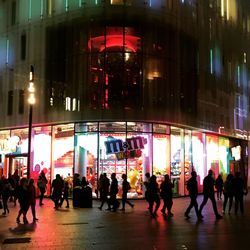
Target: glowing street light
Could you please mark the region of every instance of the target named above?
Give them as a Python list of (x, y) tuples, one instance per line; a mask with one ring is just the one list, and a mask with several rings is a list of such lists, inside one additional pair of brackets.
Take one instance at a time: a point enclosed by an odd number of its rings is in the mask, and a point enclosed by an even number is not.
[(28, 140), (28, 150), (27, 169), (27, 178), (30, 178), (30, 174), (31, 158), (31, 148), (32, 130), (32, 124), (33, 106), (36, 102), (35, 95), (34, 76), (34, 68), (31, 64), (29, 76), (28, 95), (29, 113), (29, 121)]

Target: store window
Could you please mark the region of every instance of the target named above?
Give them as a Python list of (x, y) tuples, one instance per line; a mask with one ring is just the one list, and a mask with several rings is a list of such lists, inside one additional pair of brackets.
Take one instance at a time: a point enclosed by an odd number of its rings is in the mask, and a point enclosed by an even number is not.
[(42, 127), (35, 127), (33, 130), (33, 145), (34, 151), (33, 158), (30, 171), (30, 175), (35, 181), (35, 183), (37, 183), (38, 177), (41, 171), (43, 171), (48, 181), (48, 183), (46, 193), (48, 195), (50, 195), (51, 167), (51, 127), (49, 126), (46, 126)]
[[(86, 131), (84, 132), (76, 133), (75, 136), (75, 167), (74, 172), (80, 174), (81, 179), (84, 176), (87, 180), (92, 190), (93, 197), (96, 197), (97, 193), (98, 168), (98, 134), (99, 133), (95, 132), (88, 131), (88, 129), (92, 130), (93, 128), (93, 123), (92, 125), (88, 124), (82, 124), (80, 125), (86, 129)], [(95, 125), (94, 128), (96, 127)]]
[(212, 170), (214, 171), (215, 177), (217, 177), (219, 173), (219, 161), (218, 140), (218, 136), (214, 135), (208, 135), (207, 133), (206, 138), (206, 155), (207, 171), (211, 169)]
[(8, 130), (3, 130), (5, 131), (0, 131), (0, 178), (3, 175), (7, 176), (7, 168), (5, 166), (5, 155), (9, 153), (9, 143), (8, 143), (10, 136), (10, 131)]
[(52, 154), (52, 163), (51, 176), (54, 180), (56, 174), (60, 174), (64, 179), (73, 176), (73, 166), (74, 144), (74, 124), (68, 124), (64, 125), (60, 125), (56, 126), (53, 127)]
[(191, 173), (193, 169), (192, 160), (192, 147), (191, 134), (191, 130), (185, 130), (184, 135), (184, 176), (185, 190), (184, 188), (185, 195), (188, 195), (189, 193), (186, 187), (186, 184), (188, 180), (191, 176)]
[(174, 180), (174, 189), (173, 191), (174, 195), (178, 196), (180, 195), (184, 195), (184, 158), (183, 137), (183, 130), (179, 128), (173, 127), (171, 127), (171, 134), (170, 138), (171, 144), (171, 178), (173, 182)]
[(202, 133), (197, 131), (192, 131), (192, 163), (193, 161), (192, 168), (197, 172), (197, 176), (198, 188), (199, 192), (202, 192), (202, 188), (203, 180), (207, 172), (206, 170), (204, 158), (205, 157), (204, 148), (205, 148), (204, 144), (205, 138), (205, 134)]

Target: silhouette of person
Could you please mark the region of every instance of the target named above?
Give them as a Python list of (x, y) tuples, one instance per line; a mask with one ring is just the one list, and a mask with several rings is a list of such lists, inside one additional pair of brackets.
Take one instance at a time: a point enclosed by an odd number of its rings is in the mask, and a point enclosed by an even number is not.
[(224, 194), (223, 211), (221, 212), (225, 213), (226, 209), (226, 206), (229, 199), (229, 204), (228, 213), (230, 214), (232, 206), (233, 200), (233, 178), (234, 178), (232, 174), (228, 174), (228, 175), (224, 184)]
[(43, 205), (42, 201), (43, 202), (45, 191), (46, 193), (46, 188), (48, 181), (43, 170), (40, 173), (39, 177), (38, 178), (37, 185), (39, 189), (40, 193), (40, 197), (39, 204), (41, 206)]
[[(154, 175), (153, 174), (150, 178), (149, 184), (148, 187), (148, 193), (149, 207), (149, 211), (152, 217), (153, 217), (157, 216), (157, 212), (160, 206), (159, 188), (158, 184), (156, 180), (156, 176)], [(154, 204), (155, 202), (155, 206), (154, 208)]]
[(235, 208), (234, 212), (236, 216), (238, 212), (238, 208), (240, 208), (241, 215), (242, 214), (244, 214), (243, 198), (244, 192), (244, 180), (241, 178), (240, 173), (241, 172), (236, 172), (233, 181), (233, 186), (235, 201)]
[(8, 200), (11, 194), (12, 187), (7, 178), (4, 177), (6, 176), (2, 176), (1, 181), (2, 179), (2, 190), (0, 195), (2, 194), (3, 210), (5, 211), (1, 214), (6, 215), (6, 212), (9, 213), (8, 204)]
[(23, 220), (24, 224), (27, 224), (28, 222), (26, 215), (29, 208), (29, 197), (28, 188), (27, 190), (28, 183), (27, 178), (23, 177), (20, 181), (20, 185), (18, 185), (17, 192), (16, 191), (17, 196), (20, 206), (20, 207), (17, 218), (16, 217), (16, 222), (19, 223), (20, 223), (20, 218), (22, 214), (23, 216)]
[(100, 194), (101, 204), (99, 208), (101, 211), (102, 209), (102, 208), (105, 202), (107, 202), (109, 206), (108, 200), (108, 196), (110, 184), (110, 181), (105, 172), (104, 174), (103, 172), (102, 177), (101, 179), (100, 177), (99, 184), (99, 188)]
[(127, 194), (130, 189), (131, 189), (130, 184), (127, 180), (127, 176), (126, 174), (122, 174), (122, 180), (123, 178), (122, 187), (122, 206), (121, 210), (124, 211), (125, 211), (125, 203), (126, 203), (131, 207), (133, 208), (134, 206), (135, 205), (131, 203), (127, 198)]
[(38, 219), (36, 217), (36, 189), (34, 183), (34, 179), (31, 178), (29, 181), (28, 185), (29, 199), (29, 203), (31, 208), (33, 219), (33, 223), (35, 223)]
[(62, 196), (62, 192), (64, 185), (63, 180), (59, 174), (56, 174), (56, 178), (53, 180), (51, 188), (52, 188), (52, 200), (53, 200), (55, 205), (54, 208), (57, 209), (58, 209), (59, 205), (59, 202)]
[(164, 181), (161, 183), (160, 188), (160, 194), (163, 199), (164, 203), (162, 208), (161, 210), (162, 214), (166, 215), (165, 211), (167, 207), (168, 215), (168, 216), (172, 217), (173, 215), (173, 213), (171, 211), (173, 203), (173, 202), (172, 196), (173, 198), (172, 190), (173, 186), (174, 188), (174, 183), (172, 183), (168, 174), (167, 173), (164, 177)]
[(211, 200), (215, 216), (216, 216), (216, 219), (221, 219), (222, 217), (218, 212), (216, 203), (214, 193), (214, 184), (213, 171), (209, 169), (208, 174), (204, 179), (203, 182), (203, 200), (200, 206), (199, 213), (199, 215), (202, 219), (203, 217), (202, 212), (203, 208), (206, 204), (209, 198)]
[[(148, 188), (150, 180), (150, 174), (148, 171), (145, 175), (145, 179), (143, 183), (145, 188), (145, 198), (149, 205), (149, 196), (148, 192), (149, 194), (148, 189)], [(149, 208), (149, 207), (148, 205), (148, 210)]]
[(191, 173), (191, 177), (187, 182), (187, 191), (188, 189), (190, 199), (190, 203), (185, 212), (184, 215), (186, 218), (190, 218), (189, 214), (192, 208), (194, 207), (195, 209), (196, 215), (198, 219), (202, 219), (201, 218), (199, 214), (197, 199), (198, 193), (198, 188), (197, 175), (196, 171), (192, 171)]
[(64, 201), (65, 199), (66, 201), (66, 208), (69, 208), (69, 199), (68, 201), (69, 193), (69, 183), (68, 181), (64, 181), (64, 185), (62, 199), (61, 198), (60, 204), (59, 206), (61, 207)]
[(222, 199), (223, 187), (223, 183), (224, 185), (223, 180), (221, 174), (219, 174), (215, 181), (215, 185), (217, 193), (217, 199), (220, 200)]
[(114, 211), (115, 212), (119, 206), (119, 202), (117, 200), (116, 196), (118, 192), (118, 182), (116, 178), (116, 173), (112, 173), (111, 176), (110, 194), (110, 198), (108, 203), (109, 205), (108, 210), (111, 210), (111, 204), (112, 206), (112, 211)]

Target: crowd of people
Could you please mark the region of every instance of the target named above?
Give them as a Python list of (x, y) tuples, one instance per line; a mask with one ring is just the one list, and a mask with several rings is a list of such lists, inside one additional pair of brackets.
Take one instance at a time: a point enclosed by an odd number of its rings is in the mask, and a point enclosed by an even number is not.
[[(227, 175), (225, 182), (220, 174), (215, 180), (213, 171), (209, 170), (207, 175), (203, 181), (203, 199), (199, 207), (197, 200), (198, 192), (197, 172), (191, 171), (191, 176), (186, 183), (186, 187), (189, 193), (190, 201), (184, 215), (189, 220), (191, 208), (194, 208), (198, 220), (202, 220), (203, 216), (202, 212), (209, 199), (211, 202), (216, 219), (221, 219), (222, 215), (218, 212), (216, 198), (222, 201), (222, 193), (224, 196), (222, 213), (228, 211), (229, 215), (234, 201), (234, 214), (237, 215), (239, 210), (244, 215), (243, 196), (247, 194), (247, 190), (244, 181), (241, 177), (240, 172), (236, 172), (234, 176), (232, 173)], [(44, 172), (41, 171), (36, 184), (33, 178), (28, 179), (24, 177), (20, 178), (17, 171), (8, 178), (1, 176), (0, 181), (0, 209), (4, 209), (2, 215), (6, 216), (10, 211), (8, 205), (9, 202), (13, 202), (15, 207), (18, 200), (20, 208), (15, 222), (20, 223), (21, 215), (24, 224), (28, 223), (27, 213), (30, 208), (34, 223), (39, 220), (36, 215), (36, 199), (38, 193), (36, 187), (39, 191), (39, 205), (43, 207), (43, 201), (47, 188), (48, 181)], [(145, 192), (145, 198), (148, 204), (148, 208), (149, 212), (152, 217), (157, 217), (159, 208), (161, 212), (164, 216), (172, 217), (174, 215), (172, 211), (173, 203), (173, 189), (175, 185), (175, 181), (171, 181), (170, 177), (167, 173), (159, 186), (156, 176), (146, 173), (144, 182)], [(107, 177), (106, 173), (101, 173), (98, 183), (98, 191), (100, 195), (100, 204), (99, 208), (101, 211), (105, 203), (107, 204), (106, 210), (116, 212), (121, 205), (120, 211), (125, 211), (125, 205), (127, 204), (134, 209), (134, 204), (129, 201), (127, 196), (131, 188), (126, 174), (122, 174), (122, 195), (121, 204), (117, 197), (119, 189), (116, 173), (111, 173), (111, 180)], [(54, 204), (55, 209), (62, 207), (64, 201), (66, 201), (66, 208), (69, 208), (69, 182), (65, 180), (57, 173), (51, 185), (50, 196)], [(75, 174), (73, 181), (73, 188), (86, 188), (89, 184), (84, 175), (81, 180), (79, 174)], [(217, 194), (215, 197), (215, 191)]]

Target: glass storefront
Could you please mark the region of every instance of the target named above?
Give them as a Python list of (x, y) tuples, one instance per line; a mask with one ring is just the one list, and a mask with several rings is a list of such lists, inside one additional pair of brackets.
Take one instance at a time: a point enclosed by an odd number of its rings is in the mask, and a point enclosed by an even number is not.
[[(65, 124), (50, 126), (36, 127), (32, 129), (31, 165), (30, 176), (37, 181), (40, 170), (44, 171), (49, 182), (54, 179), (56, 174), (60, 174), (65, 179), (72, 181), (73, 173), (79, 173), (81, 177), (85, 176), (91, 186), (94, 198), (98, 196), (97, 185), (100, 174), (106, 173), (109, 178), (115, 171), (120, 186), (119, 197), (121, 193), (121, 177), (123, 173), (127, 174), (132, 188), (128, 194), (129, 198), (140, 198), (144, 197), (143, 181), (147, 172), (156, 175), (159, 185), (163, 179), (165, 174), (169, 174), (174, 182), (174, 196), (180, 196), (187, 195), (186, 182), (190, 177), (192, 169), (197, 172), (199, 192), (202, 192), (202, 182), (209, 169), (213, 169), (216, 176), (221, 173), (224, 179), (228, 173), (238, 171), (246, 172), (244, 166), (247, 155), (242, 153), (247, 151), (247, 143), (241, 140), (187, 129), (160, 124), (129, 122), (86, 122), (88, 123)], [(27, 177), (28, 128), (0, 131), (0, 175), (4, 174), (6, 177), (17, 169), (21, 177)], [(48, 186), (47, 194), (49, 194), (50, 186)]]

